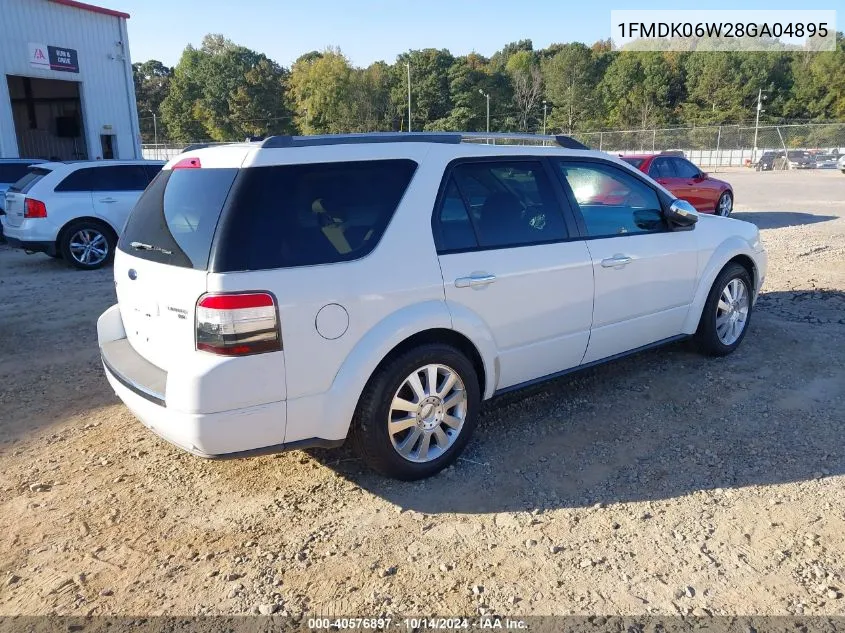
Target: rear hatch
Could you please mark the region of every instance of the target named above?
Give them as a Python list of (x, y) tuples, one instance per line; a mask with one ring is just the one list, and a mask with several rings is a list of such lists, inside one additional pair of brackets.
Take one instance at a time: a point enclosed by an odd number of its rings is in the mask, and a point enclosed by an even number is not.
[(51, 173), (50, 169), (39, 167), (31, 167), (26, 175), (9, 187), (4, 196), (5, 200), (4, 211), (6, 215), (5, 221), (9, 226), (18, 227), (23, 223), (25, 210), (25, 203), (27, 195), (34, 185), (46, 176)]
[(166, 370), (195, 350), (195, 307), (200, 296), (206, 291), (208, 262), (215, 229), (230, 189), (238, 172), (237, 168), (177, 169), (161, 171), (140, 198), (131, 214), (119, 243), (114, 265), (115, 284), (120, 312), (129, 342), (136, 351), (156, 366)]

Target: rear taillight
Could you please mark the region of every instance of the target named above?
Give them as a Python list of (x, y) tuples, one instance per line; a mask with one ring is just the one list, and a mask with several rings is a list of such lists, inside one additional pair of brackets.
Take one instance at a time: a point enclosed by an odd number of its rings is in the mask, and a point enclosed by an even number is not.
[(25, 209), (24, 218), (47, 218), (47, 210), (44, 202), (31, 198), (27, 198), (25, 202)]
[(282, 344), (275, 300), (271, 293), (212, 294), (201, 296), (196, 309), (196, 349), (224, 356), (241, 356), (282, 350)]

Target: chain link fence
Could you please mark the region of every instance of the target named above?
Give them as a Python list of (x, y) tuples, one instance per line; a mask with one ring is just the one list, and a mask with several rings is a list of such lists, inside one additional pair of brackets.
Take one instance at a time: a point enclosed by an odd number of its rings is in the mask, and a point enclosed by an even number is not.
[(693, 162), (703, 167), (744, 166), (755, 164), (765, 151), (807, 150), (822, 153), (845, 153), (845, 123), (824, 124), (744, 125), (731, 125), (575, 133), (574, 137), (591, 147), (610, 153), (628, 154), (633, 153), (652, 153), (669, 150), (680, 150)]
[[(765, 151), (783, 152), (793, 150), (805, 150), (817, 153), (845, 154), (845, 123), (817, 124), (751, 125), (736, 125), (609, 131), (574, 133), (573, 137), (590, 147), (614, 154), (651, 153), (669, 150), (682, 150), (688, 159), (702, 167), (735, 167), (755, 165)], [(169, 160), (183, 151), (190, 143), (162, 142), (142, 145), (144, 159)], [(478, 135), (473, 141), (491, 143), (503, 142), (507, 134)], [(514, 135), (522, 137), (520, 144), (529, 144), (524, 135)], [(545, 143), (538, 139), (536, 144), (541, 145)]]

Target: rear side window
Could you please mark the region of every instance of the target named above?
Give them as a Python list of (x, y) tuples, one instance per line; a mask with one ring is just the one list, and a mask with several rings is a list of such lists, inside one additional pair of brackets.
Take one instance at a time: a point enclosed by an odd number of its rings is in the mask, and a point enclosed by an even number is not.
[(376, 160), (372, 161), (325, 163), (256, 167), (241, 170), (219, 228), (212, 267), (217, 272), (270, 269), (334, 263), (358, 259), (370, 253), (378, 243), (408, 187), (417, 165), (412, 160)]
[(117, 165), (117, 166), (101, 167), (80, 169), (75, 171), (62, 181), (54, 190), (61, 192), (80, 192), (91, 191), (100, 192), (143, 191), (152, 179), (145, 165)]
[(15, 182), (9, 189), (10, 192), (28, 193), (33, 186), (45, 176), (51, 173), (51, 170), (43, 168), (30, 168), (28, 173)]
[(60, 192), (86, 192), (91, 191), (90, 176), (93, 169), (78, 169), (65, 178), (55, 187), (55, 191)]
[(162, 170), (141, 196), (129, 217), (119, 244), (121, 250), (137, 257), (166, 264), (199, 269), (207, 269), (212, 240), (220, 215), (238, 171), (237, 169), (201, 169)]
[(116, 166), (91, 169), (90, 180), (91, 190), (103, 192), (112, 191), (143, 191), (150, 181), (144, 166), (140, 165), (121, 165)]
[(28, 174), (29, 164), (24, 162), (22, 163), (9, 162), (9, 163), (0, 162), (0, 183), (10, 184), (16, 182)]

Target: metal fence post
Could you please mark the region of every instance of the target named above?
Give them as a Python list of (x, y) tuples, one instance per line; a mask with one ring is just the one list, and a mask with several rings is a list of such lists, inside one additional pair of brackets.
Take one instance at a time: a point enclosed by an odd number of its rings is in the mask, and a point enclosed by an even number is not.
[(718, 129), (718, 132), (716, 148), (716, 155), (715, 159), (716, 163), (716, 167), (720, 166), (721, 163), (720, 158), (720, 144), (722, 129), (721, 124)]
[(598, 133), (600, 134), (599, 139), (600, 137), (599, 147), (599, 151), (602, 151), (603, 143), (603, 132)]

